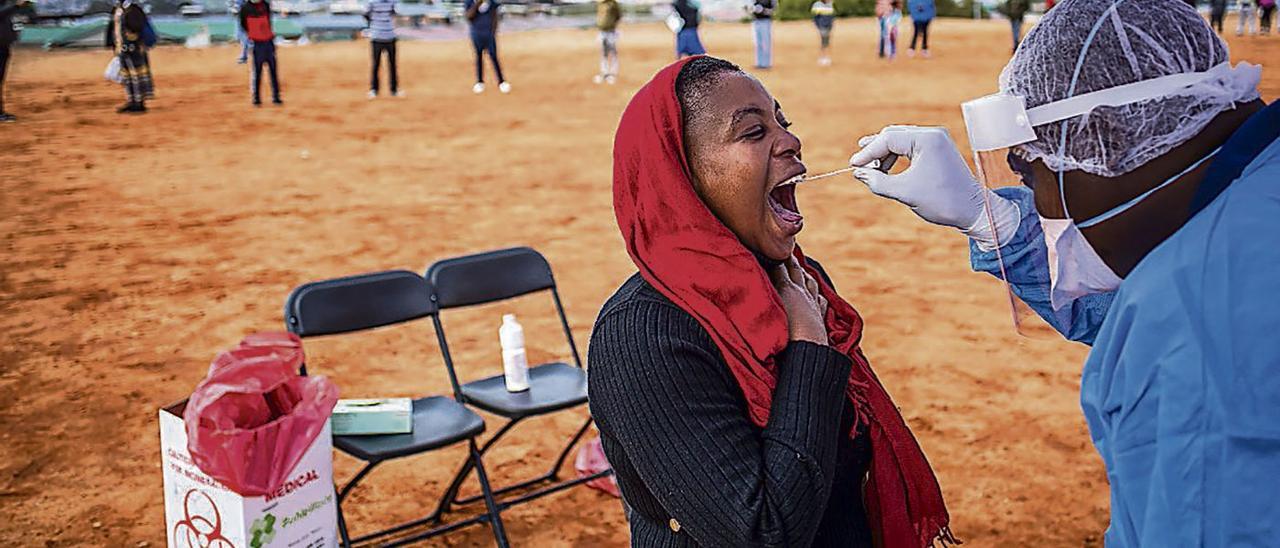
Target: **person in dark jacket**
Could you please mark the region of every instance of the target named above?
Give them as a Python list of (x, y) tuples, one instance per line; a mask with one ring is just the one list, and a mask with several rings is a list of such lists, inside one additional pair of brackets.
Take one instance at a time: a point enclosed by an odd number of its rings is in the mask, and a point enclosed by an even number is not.
[(706, 54), (706, 50), (700, 40), (698, 29), (700, 21), (700, 5), (698, 0), (675, 0), (672, 4), (674, 11), (680, 22), (678, 27), (674, 29), (676, 33), (676, 55), (678, 59), (690, 56)]
[(819, 66), (831, 66), (830, 48), (831, 36), (835, 17), (835, 9), (832, 0), (816, 0), (811, 6), (811, 13), (820, 37), (820, 47)]
[(117, 0), (108, 22), (105, 39), (106, 47), (112, 50), (119, 60), (121, 78), (126, 95), (126, 104), (119, 108), (116, 112), (136, 114), (146, 112), (145, 101), (153, 96), (154, 89), (146, 52), (147, 47), (143, 39), (143, 34), (148, 25), (147, 17), (140, 4), (133, 0)]
[(1272, 18), (1273, 14), (1276, 10), (1277, 4), (1277, 0), (1259, 0), (1258, 4), (1260, 13), (1260, 35), (1267, 36), (1271, 34)]
[(1224, 21), (1227, 8), (1228, 0), (1210, 0), (1210, 18), (1211, 26), (1216, 30), (1218, 34), (1222, 34)]
[(473, 86), (473, 93), (479, 94), (485, 91), (483, 63), (483, 56), (487, 51), (493, 65), (499, 84), (499, 91), (504, 94), (511, 92), (511, 85), (505, 78), (497, 55), (497, 38), (500, 16), (500, 0), (464, 0), (465, 15), (469, 22), (471, 40), (475, 54), (476, 82)]
[(382, 56), (385, 52), (388, 62), (389, 91), (393, 97), (402, 97), (399, 87), (397, 60), (397, 39), (394, 20), (396, 14), (397, 0), (372, 0), (368, 5), (365, 15), (369, 30), (372, 54), (372, 71), (368, 98), (375, 99), (380, 91), (379, 73)]
[(702, 56), (672, 63), (637, 93), (621, 117), (614, 148), (614, 209), (629, 254), (639, 269), (603, 306), (591, 336), (588, 383), (589, 406), (627, 506), (633, 547), (751, 546), (805, 547), (812, 546), (870, 547), (921, 548), (939, 540), (953, 541), (940, 489), (920, 448), (860, 351), (862, 322), (856, 311), (836, 293), (820, 265), (804, 257), (794, 241), (803, 221), (795, 197), (795, 184), (805, 172), (797, 139), (778, 105), (759, 82), (725, 60)]
[(1029, 0), (1007, 0), (1000, 6), (999, 11), (1009, 19), (1011, 25), (1013, 48), (1016, 51), (1021, 39), (1021, 31), (1025, 15), (1030, 8), (1030, 4)]
[(252, 43), (253, 59), (251, 78), (252, 105), (261, 106), (260, 87), (263, 66), (267, 67), (272, 88), (272, 102), (276, 105), (282, 104), (277, 68), (276, 48), (274, 41), (275, 37), (271, 21), (271, 7), (267, 0), (249, 0), (242, 5), (239, 15), (240, 25)]
[(6, 112), (4, 106), (4, 82), (12, 44), (17, 41), (17, 32), (13, 29), (12, 16), (20, 6), (27, 4), (30, 0), (18, 0), (14, 2), (9, 2), (5, 0), (0, 0), (0, 123), (16, 121), (16, 117)]
[(907, 0), (908, 9), (913, 22), (914, 29), (908, 55), (910, 57), (914, 56), (917, 46), (917, 40), (922, 38), (922, 54), (925, 58), (930, 57), (928, 28), (936, 15), (936, 6), (934, 0)]

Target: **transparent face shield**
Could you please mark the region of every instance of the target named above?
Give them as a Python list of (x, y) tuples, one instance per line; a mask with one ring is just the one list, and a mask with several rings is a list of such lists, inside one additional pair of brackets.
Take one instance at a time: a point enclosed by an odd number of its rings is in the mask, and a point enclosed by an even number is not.
[[(1203, 72), (1176, 74), (1082, 94), (1027, 110), (1023, 97), (1005, 93), (986, 96), (961, 104), (978, 179), (990, 190), (1023, 184), (1022, 176), (1010, 167), (1010, 154), (1017, 146), (1036, 141), (1035, 127), (1053, 123), (1063, 123), (1063, 136), (1067, 134), (1065, 126), (1075, 118), (1103, 106), (1118, 106), (1180, 94), (1199, 83), (1211, 78), (1219, 78), (1231, 70), (1230, 64), (1224, 63)], [(1017, 296), (1015, 288), (1005, 281), (1016, 330), (1022, 335), (1034, 338), (1058, 338), (1062, 336), (1052, 326)], [(992, 212), (988, 193), (985, 210), (996, 244), (995, 254), (1000, 266), (1001, 280), (1008, 280), (1009, 265), (1005, 256), (1009, 250), (1004, 247), (1015, 235), (1008, 228), (1002, 234)], [(1059, 172), (1058, 177), (1064, 212), (1069, 212), (1061, 184), (1063, 175)], [(1059, 158), (1064, 153), (1066, 137), (1057, 148)], [(1025, 222), (1034, 222), (1035, 217), (1023, 212)], [(1071, 311), (1068, 307), (1064, 312), (1069, 322)]]
[[(1012, 147), (1037, 140), (1022, 97), (1006, 94), (995, 94), (964, 103), (962, 108), (969, 140), (973, 152), (976, 176), (988, 190), (1023, 184), (1022, 177), (1010, 168), (1008, 160)], [(1015, 235), (1011, 233), (1001, 233), (1000, 226), (994, 218), (989, 193), (984, 193), (984, 211), (995, 241), (995, 252), (1000, 270), (1000, 277), (1004, 282), (1015, 327), (1019, 334), (1035, 338), (1049, 338), (1056, 334), (1055, 330), (1019, 298), (1007, 280), (1009, 270), (1005, 258), (1005, 246)]]

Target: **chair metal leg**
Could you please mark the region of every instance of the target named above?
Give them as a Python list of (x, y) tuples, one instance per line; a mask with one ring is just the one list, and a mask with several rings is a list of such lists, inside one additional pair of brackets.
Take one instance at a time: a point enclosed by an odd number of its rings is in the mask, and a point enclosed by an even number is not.
[(344, 500), (351, 490), (355, 487), (357, 483), (365, 477), (380, 461), (371, 461), (366, 464), (337, 494), (337, 500), (339, 503)]
[(360, 536), (354, 539), (350, 539), (350, 534), (345, 522), (345, 517), (341, 510), (341, 504), (358, 483), (376, 467), (382, 461), (370, 461), (337, 493), (337, 499), (340, 534), (345, 548), (364, 543), (374, 539), (385, 537), (433, 521), (439, 522), (440, 513), (434, 513), (426, 517), (400, 524), (390, 528)]
[(462, 527), (478, 523), (486, 522), (490, 525), (496, 544), (500, 548), (510, 548), (510, 546), (500, 514), (502, 508), (494, 499), (481, 458), (481, 452), (477, 447), (474, 439), (469, 441), (470, 455), (469, 461), (475, 468), (486, 503), (487, 510), (485, 514), (478, 515), (442, 526), (417, 534), (392, 540), (382, 545), (383, 548), (397, 547), (415, 543), (444, 534)]
[[(593, 420), (589, 417), (562, 450), (551, 468), (546, 474), (512, 485), (507, 486), (494, 490), (494, 495), (501, 496), (509, 492), (522, 490), (546, 482), (554, 482), (559, 480), (559, 472), (568, 456), (589, 428)], [(462, 498), (457, 498), (455, 492), (455, 496), (449, 503), (464, 506), (481, 500), (480, 494)], [(481, 452), (485, 451), (516, 422), (523, 419), (516, 419), (502, 429), (482, 447)], [(539, 490), (543, 495), (558, 491), (558, 489), (547, 491)], [(583, 482), (574, 481), (570, 486)], [(530, 499), (522, 496), (521, 501)]]
[(494, 444), (517, 424), (525, 419), (527, 417), (520, 417), (510, 420), (483, 445), (479, 450), (482, 455), (487, 452), (490, 447)]
[(592, 419), (589, 415), (588, 418), (564, 448), (560, 454), (550, 472), (550, 474), (554, 479), (558, 479), (559, 472), (566, 458), (581, 439), (592, 423)]
[(510, 548), (500, 513), (501, 510), (496, 502), (481, 460), (481, 453), (476, 446), (473, 437), (470, 442), (470, 449), (476, 472), (490, 517), (490, 523), (496, 543), (499, 548)]
[[(458, 500), (457, 496), (461, 486), (471, 471), (474, 459), (467, 459), (454, 477), (437, 507), (436, 513), (441, 515), (448, 512), (453, 504), (464, 504), (479, 500), (480, 497), (468, 497), (464, 503)], [(514, 427), (523, 418), (518, 418), (510, 421), (497, 431), (478, 451), (481, 457), (487, 451), (490, 446)]]
[[(387, 547), (408, 545), (441, 535), (466, 526), (487, 522), (490, 526), (498, 548), (509, 548), (509, 543), (501, 517), (502, 510), (612, 474), (612, 469), (585, 477), (556, 482), (559, 472), (568, 456), (588, 430), (592, 421), (589, 417), (561, 451), (548, 473), (536, 478), (496, 490), (492, 488), (482, 462), (483, 455), (502, 437), (521, 421), (523, 417), (509, 421), (482, 445), (478, 446), (474, 438), (469, 440), (469, 456), (457, 473), (435, 511), (427, 516), (380, 531), (350, 539), (341, 503), (354, 488), (380, 462), (370, 462), (339, 490), (336, 485), (339, 534), (343, 548), (370, 543), (376, 539), (384, 539), (425, 524), (437, 524), (432, 529), (405, 537), (384, 540), (381, 546)], [(485, 513), (442, 525), (443, 517), (453, 504), (465, 505), (483, 499), (487, 508)], [(481, 490), (480, 495), (459, 499), (457, 495), (463, 483), (474, 467)], [(510, 499), (498, 501), (497, 497), (508, 492), (522, 490), (547, 481), (552, 484)]]
[[(499, 489), (493, 489), (482, 463), (483, 455), (525, 417), (521, 417), (509, 421), (483, 444), (478, 446), (474, 438), (469, 441), (470, 455), (458, 470), (434, 512), (426, 517), (373, 534), (357, 538), (352, 542), (359, 543), (377, 538), (386, 537), (425, 523), (440, 523), (444, 515), (450, 511), (453, 505), (463, 506), (483, 499), (487, 510), (485, 514), (437, 527), (411, 536), (394, 539), (382, 546), (400, 546), (428, 539), (465, 526), (481, 522), (488, 522), (493, 532), (496, 544), (501, 548), (510, 548), (501, 517), (501, 511), (514, 505), (536, 499), (611, 474), (610, 470), (571, 480), (556, 482), (559, 472), (568, 456), (589, 428), (592, 421), (589, 417), (561, 451), (549, 472), (539, 477)], [(482, 493), (470, 497), (458, 498), (460, 488), (474, 468)], [(525, 489), (548, 481), (552, 484), (508, 500), (500, 501), (496, 498), (506, 493)], [(363, 475), (358, 473), (355, 482)]]
[(509, 499), (504, 500), (502, 503), (503, 508), (508, 508), (582, 484), (599, 478), (606, 477), (613, 474), (613, 470), (609, 469), (591, 475), (555, 483), (534, 491)]
[[(438, 523), (441, 518), (440, 514), (433, 513), (425, 517), (402, 523), (398, 525), (352, 539), (352, 544), (359, 545), (372, 541), (372, 540), (392, 536), (403, 531), (409, 530), (428, 523)], [(452, 524), (447, 530), (455, 529), (469, 523)]]
[(351, 548), (352, 544), (346, 524), (344, 514), (342, 510), (341, 499), (338, 493), (337, 483), (334, 484), (335, 504), (337, 515), (337, 522), (341, 548)]
[[(473, 437), (469, 442), (471, 456), (467, 460), (459, 477), (464, 477), (475, 466), (483, 489), (488, 495), (489, 508), (485, 513), (442, 525), (444, 510), (438, 509), (430, 515), (375, 532), (351, 539), (346, 524), (341, 503), (354, 488), (380, 461), (370, 462), (363, 468), (340, 490), (334, 484), (337, 495), (339, 528), (343, 548), (368, 544), (377, 544), (381, 546), (399, 546), (435, 537), (466, 526), (481, 523), (490, 523), (500, 547), (508, 548), (508, 543), (503, 525), (498, 515), (499, 507), (493, 499), (487, 476), (482, 467), (476, 466), (480, 461), (480, 452)], [(387, 539), (425, 524), (436, 524), (434, 528), (408, 537)], [(380, 543), (374, 542), (378, 539), (385, 539)]]
[(413, 535), (392, 540), (380, 545), (380, 548), (388, 548), (409, 545), (451, 532), (460, 528), (489, 521), (489, 515), (485, 513), (462, 520), (437, 527), (427, 531)]

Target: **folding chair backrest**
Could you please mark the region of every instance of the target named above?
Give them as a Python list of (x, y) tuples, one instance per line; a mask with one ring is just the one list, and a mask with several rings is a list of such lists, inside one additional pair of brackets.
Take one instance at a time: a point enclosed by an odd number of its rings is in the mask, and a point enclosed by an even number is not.
[(297, 287), (288, 297), (285, 308), (285, 322), (289, 331), (303, 337), (346, 333), (409, 321), (432, 315), (437, 309), (431, 298), (431, 289), (424, 278), (413, 272), (402, 270), (394, 270), (309, 283)]
[(442, 309), (475, 305), (508, 299), (541, 290), (553, 289), (555, 285), (550, 266), (544, 257), (536, 251), (526, 246), (447, 259), (434, 263), (425, 274), (435, 292), (436, 304)]
[[(496, 302), (543, 290), (550, 291), (576, 366), (581, 367), (581, 360), (559, 296), (549, 263), (539, 252), (527, 247), (518, 247), (441, 260), (430, 266), (425, 276), (432, 290), (436, 306), (441, 310)], [(443, 328), (438, 313), (433, 318), (447, 365), (452, 369), (452, 362), (443, 333)]]

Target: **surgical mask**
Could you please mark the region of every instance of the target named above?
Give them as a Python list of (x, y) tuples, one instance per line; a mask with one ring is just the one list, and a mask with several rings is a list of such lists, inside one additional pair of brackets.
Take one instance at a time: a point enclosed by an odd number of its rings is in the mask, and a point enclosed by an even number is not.
[(1106, 292), (1118, 288), (1122, 280), (1100, 257), (1080, 232), (1078, 227), (1071, 218), (1056, 219), (1039, 216), (1047, 248), (1050, 283), (1050, 294), (1051, 306), (1055, 311), (1063, 308), (1075, 300), (1086, 295)]

